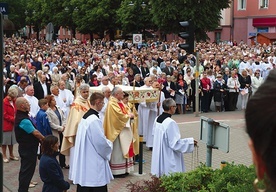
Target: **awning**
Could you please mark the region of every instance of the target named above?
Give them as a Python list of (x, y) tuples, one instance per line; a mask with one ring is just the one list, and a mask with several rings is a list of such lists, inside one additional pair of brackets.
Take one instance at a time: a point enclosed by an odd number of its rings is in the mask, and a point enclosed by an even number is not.
[(253, 26), (256, 27), (265, 27), (276, 26), (276, 18), (253, 18)]

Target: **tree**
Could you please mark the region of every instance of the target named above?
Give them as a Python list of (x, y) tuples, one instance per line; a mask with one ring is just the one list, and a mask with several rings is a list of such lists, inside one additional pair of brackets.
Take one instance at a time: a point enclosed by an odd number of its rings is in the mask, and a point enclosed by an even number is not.
[(8, 18), (14, 23), (16, 31), (24, 27), (26, 23), (25, 22), (25, 6), (26, 8), (25, 1), (23, 0), (5, 0), (4, 2), (8, 4), (9, 13)]
[[(79, 9), (78, 13), (74, 13), (73, 16), (73, 20), (75, 21), (77, 28), (77, 30), (81, 32), (82, 33), (92, 33), (90, 32), (96, 33), (101, 37), (99, 38), (103, 38), (105, 30), (109, 30), (109, 32), (112, 32), (116, 26), (115, 18), (116, 14), (116, 10), (118, 9), (120, 4), (120, 0), (71, 0), (71, 4), (78, 8)], [(110, 36), (114, 36), (114, 33), (113, 35)]]
[(218, 27), (221, 16), (220, 14), (222, 10), (230, 6), (230, 0), (180, 0), (182, 1), (176, 0), (151, 0), (150, 2), (152, 7), (152, 11), (153, 19), (154, 23), (158, 26), (159, 30), (167, 34), (170, 33), (178, 33), (180, 30), (180, 26), (178, 22), (188, 20), (193, 20), (195, 24), (195, 32), (197, 40), (206, 40), (208, 37), (206, 32), (215, 30)]
[(120, 8), (117, 11), (117, 21), (121, 26), (121, 28), (124, 32), (124, 34), (131, 33), (135, 32), (135, 33), (139, 32), (141, 33), (143, 32), (145, 36), (145, 30), (148, 29), (156, 29), (156, 27), (153, 22), (152, 18), (153, 16), (151, 10), (151, 5), (146, 1), (138, 0), (131, 4), (130, 5), (130, 1), (122, 1)]

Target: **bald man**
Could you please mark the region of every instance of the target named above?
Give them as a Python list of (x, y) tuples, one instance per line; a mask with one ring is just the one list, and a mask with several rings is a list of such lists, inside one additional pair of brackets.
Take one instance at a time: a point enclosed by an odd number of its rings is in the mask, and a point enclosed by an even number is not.
[(35, 170), (37, 153), (38, 147), (39, 142), (43, 141), (44, 137), (35, 127), (29, 117), (30, 105), (26, 98), (22, 97), (18, 97), (15, 104), (17, 109), (16, 113), (15, 124), (15, 131), (16, 139), (19, 145), (18, 148), (19, 154), (21, 158), (21, 163), (19, 175), (19, 187), (18, 192), (27, 192), (32, 178)]

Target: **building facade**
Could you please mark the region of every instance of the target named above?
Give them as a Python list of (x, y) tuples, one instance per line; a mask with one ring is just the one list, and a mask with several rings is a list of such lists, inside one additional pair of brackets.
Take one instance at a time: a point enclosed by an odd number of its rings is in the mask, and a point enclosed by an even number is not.
[(225, 41), (235, 41), (239, 42), (242, 41), (248, 44), (251, 44), (252, 37), (256, 43), (258, 33), (276, 33), (276, 0), (232, 0), (231, 7), (222, 11), (222, 15), (221, 24), (219, 28), (213, 32), (208, 33), (211, 42)]

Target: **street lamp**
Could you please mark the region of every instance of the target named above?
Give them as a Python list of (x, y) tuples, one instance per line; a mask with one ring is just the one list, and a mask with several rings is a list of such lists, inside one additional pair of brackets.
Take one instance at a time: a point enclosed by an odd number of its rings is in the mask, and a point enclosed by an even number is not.
[(28, 14), (29, 16), (29, 40), (31, 37), (31, 33), (32, 25), (31, 27), (32, 23), (32, 16), (36, 14), (36, 12), (34, 9), (29, 15), (29, 13), (26, 9), (25, 12), (24, 12), (27, 18)]
[(73, 13), (71, 13), (71, 10), (73, 10), (73, 12), (78, 12), (79, 11), (78, 7), (75, 7), (74, 10), (71, 6), (70, 8), (66, 7), (63, 9), (67, 12), (70, 12), (71, 14), (71, 23), (70, 21), (71, 26), (69, 26), (72, 31), (71, 32), (71, 40), (72, 38), (72, 34), (74, 39), (76, 35), (76, 28), (73, 21)]
[(142, 2), (141, 6), (144, 10), (145, 9), (147, 5), (143, 2)]

